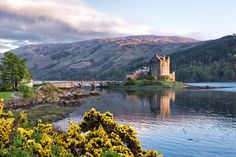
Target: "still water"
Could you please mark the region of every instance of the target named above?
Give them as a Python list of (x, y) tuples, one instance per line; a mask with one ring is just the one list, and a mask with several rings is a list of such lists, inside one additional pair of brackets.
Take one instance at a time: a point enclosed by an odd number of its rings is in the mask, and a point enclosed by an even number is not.
[[(183, 91), (165, 90), (152, 92), (148, 91), (129, 91), (101, 90), (101, 96), (91, 98), (84, 100), (84, 104), (80, 107), (76, 108), (74, 112), (70, 114), (70, 117), (55, 123), (64, 129), (68, 129), (68, 121), (80, 122), (83, 113), (93, 107), (102, 112), (109, 111), (113, 113), (116, 120), (123, 124), (128, 124), (135, 128), (138, 132), (138, 137), (142, 143), (143, 147), (147, 149), (155, 149), (164, 154), (165, 157), (236, 157), (236, 92), (234, 92), (234, 88), (230, 91), (228, 87), (227, 90), (222, 89), (218, 91), (214, 89), (210, 90), (181, 90)], [(236, 82), (232, 86), (236, 86)]]

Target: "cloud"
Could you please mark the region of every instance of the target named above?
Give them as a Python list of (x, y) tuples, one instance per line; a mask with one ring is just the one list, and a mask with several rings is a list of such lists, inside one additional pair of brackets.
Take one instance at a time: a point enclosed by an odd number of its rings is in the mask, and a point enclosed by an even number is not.
[(147, 34), (152, 34), (152, 29), (146, 26), (130, 23), (119, 17), (107, 15), (92, 8), (85, 3), (85, 1), (79, 0), (66, 0), (68, 1), (60, 0), (0, 0), (0, 38), (5, 39), (16, 40), (20, 41), (27, 40), (33, 43), (44, 42), (66, 42), (90, 39), (94, 38), (111, 37), (115, 36)]
[(218, 35), (214, 35), (208, 32), (187, 32), (189, 33), (184, 33), (180, 35), (185, 36), (192, 38), (200, 40), (204, 40), (215, 39), (219, 37), (219, 35), (217, 36)]
[[(114, 16), (110, 16), (91, 8), (81, 0), (69, 0), (65, 1), (59, 0), (1, 0), (0, 3), (1, 12), (5, 12), (5, 17), (10, 18), (9, 21), (10, 23), (11, 19), (17, 19), (17, 21), (21, 23), (17, 24), (18, 29), (25, 30), (33, 31), (36, 29), (43, 32), (50, 28), (49, 32), (54, 33), (58, 30), (65, 33), (85, 32), (102, 33), (106, 32), (109, 34), (151, 34), (150, 28), (146, 26), (142, 26), (129, 23), (123, 19), (119, 17)], [(51, 28), (55, 25), (55, 29)], [(33, 24), (34, 28), (31, 28)]]
[(8, 51), (10, 49), (17, 48), (20, 44), (19, 42), (18, 45), (16, 40), (11, 40), (1, 39), (0, 37), (0, 53)]
[(12, 42), (3, 42), (0, 40), (0, 51), (13, 48), (30, 43), (57, 42), (67, 42), (91, 39), (96, 38), (110, 37), (130, 35), (157, 34), (165, 35), (150, 27), (127, 21), (120, 17), (108, 15), (91, 7), (83, 0), (12, 0), (0, 0), (0, 39), (7, 39)]

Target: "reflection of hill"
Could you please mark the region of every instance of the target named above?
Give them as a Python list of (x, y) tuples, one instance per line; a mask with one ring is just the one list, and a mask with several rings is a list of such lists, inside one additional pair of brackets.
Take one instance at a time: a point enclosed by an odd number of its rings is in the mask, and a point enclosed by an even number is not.
[(109, 111), (114, 114), (114, 117), (122, 122), (129, 123), (137, 123), (138, 126), (142, 124), (146, 126), (147, 123), (151, 125), (163, 123), (164, 126), (169, 120), (174, 122), (179, 125), (186, 125), (186, 122), (192, 122), (198, 119), (208, 119), (207, 117), (211, 116), (215, 117), (224, 123), (224, 119), (231, 120), (232, 117), (236, 117), (236, 94), (234, 93), (221, 92), (205, 91), (183, 91), (175, 92), (170, 90), (158, 92), (136, 91), (129, 92), (114, 90), (103, 90), (101, 95), (97, 97), (86, 99), (84, 104), (77, 108), (71, 115), (71, 117), (77, 117), (82, 115), (92, 107), (97, 109), (98, 111), (103, 112)]
[(193, 113), (199, 115), (205, 115), (209, 116), (210, 115), (214, 116), (216, 115), (228, 117), (236, 117), (236, 93), (232, 92), (227, 92), (207, 91), (186, 91), (188, 92), (177, 93), (178, 98), (175, 102), (176, 112), (185, 111), (183, 112), (189, 113)]
[(157, 117), (167, 117), (171, 112), (171, 106), (172, 100), (175, 100), (175, 92), (171, 90), (163, 91), (165, 90), (152, 92), (148, 91), (135, 91), (129, 92), (114, 90), (103, 90), (100, 96), (87, 99), (84, 104), (79, 107), (76, 111), (70, 115), (73, 116), (81, 115), (92, 107), (97, 109), (98, 111), (103, 112), (109, 111), (115, 115), (113, 116), (119, 119), (124, 119), (128, 121), (145, 121), (151, 118), (155, 119), (155, 121)]

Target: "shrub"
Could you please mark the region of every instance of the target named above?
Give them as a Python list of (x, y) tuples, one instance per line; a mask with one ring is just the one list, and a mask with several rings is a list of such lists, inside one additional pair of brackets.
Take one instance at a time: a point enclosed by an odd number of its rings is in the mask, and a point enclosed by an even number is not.
[(147, 151), (142, 148), (140, 143), (137, 138), (136, 133), (129, 125), (120, 125), (113, 119), (113, 115), (108, 112), (102, 114), (94, 109), (92, 109), (84, 114), (82, 122), (78, 124), (70, 123), (70, 128), (66, 132), (56, 131), (53, 128), (52, 124), (44, 124), (40, 119), (37, 124), (37, 125), (32, 128), (23, 127), (27, 119), (25, 114), (21, 113), (19, 118), (13, 118), (12, 112), (6, 113), (2, 112), (3, 104), (1, 99), (0, 106), (0, 123), (2, 128), (0, 130), (0, 150), (0, 155), (5, 156), (33, 157), (36, 156), (48, 157), (55, 156), (62, 156), (101, 157), (117, 157), (115, 156), (128, 157), (140, 156), (147, 157), (159, 157), (163, 156), (154, 151)]
[(118, 157), (119, 156), (117, 152), (111, 151), (105, 151), (102, 155), (102, 157)]
[(136, 84), (136, 80), (132, 79), (128, 80), (127, 80), (124, 85), (127, 86), (135, 85)]
[(168, 81), (169, 80), (169, 76), (168, 76), (162, 75), (164, 76), (158, 76), (158, 80), (161, 81)]
[(61, 94), (63, 95), (64, 94), (63, 90), (60, 89), (56, 87), (52, 84), (48, 82), (44, 83), (38, 87), (36, 87), (34, 91), (35, 97), (37, 99), (41, 99), (45, 102), (49, 102), (58, 101), (58, 95)]
[(23, 84), (21, 85), (20, 85), (18, 90), (22, 93), (24, 97), (33, 97), (34, 95), (33, 89), (27, 85)]
[(157, 80), (157, 75), (148, 75), (143, 78), (144, 79), (153, 81)]
[(49, 82), (46, 82), (41, 85), (43, 86), (40, 86), (38, 90), (40, 89), (44, 94), (45, 95), (50, 95), (55, 94), (62, 93), (62, 90), (61, 90), (53, 85), (53, 84)]

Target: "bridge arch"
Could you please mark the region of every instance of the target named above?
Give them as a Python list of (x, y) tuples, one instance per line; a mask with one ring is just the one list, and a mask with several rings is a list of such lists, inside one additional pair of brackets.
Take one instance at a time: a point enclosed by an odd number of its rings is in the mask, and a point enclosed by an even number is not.
[(67, 81), (67, 82), (65, 81), (63, 82), (52, 82), (52, 84), (58, 87), (63, 88), (74, 88), (72, 87), (83, 88), (85, 86), (91, 86), (93, 88), (97, 87), (101, 87), (101, 88), (105, 86), (108, 82), (115, 82), (113, 81)]
[(83, 88), (84, 87), (84, 83), (82, 82), (76, 82), (74, 87), (79, 86), (79, 88)]
[(102, 82), (97, 83), (99, 84), (101, 88), (104, 86), (104, 83)]

